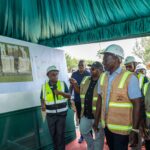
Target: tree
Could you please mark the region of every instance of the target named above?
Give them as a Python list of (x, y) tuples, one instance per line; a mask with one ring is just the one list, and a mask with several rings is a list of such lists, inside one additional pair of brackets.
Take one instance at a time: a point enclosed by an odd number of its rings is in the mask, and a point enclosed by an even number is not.
[(103, 49), (101, 49), (97, 51), (97, 56), (101, 61), (103, 57), (104, 56), (100, 53), (105, 50)]
[(144, 37), (146, 38), (142, 38), (141, 43), (141, 44), (144, 48), (145, 52), (144, 50), (144, 62), (147, 63), (150, 61), (150, 37)]
[(85, 60), (86, 65), (89, 65), (90, 63), (90, 65), (95, 61), (89, 60)]
[(138, 41), (137, 38), (133, 49), (133, 54), (134, 54), (140, 58), (143, 62), (145, 64), (149, 62), (150, 54), (150, 37), (144, 37), (140, 39), (142, 40)]
[[(68, 72), (72, 72), (73, 69), (77, 69), (78, 68), (78, 64), (79, 60), (75, 58), (72, 58), (69, 54), (65, 54), (66, 61), (67, 65)], [(91, 64), (95, 61), (89, 60), (85, 60), (85, 62), (88, 66), (88, 64)]]
[(72, 58), (69, 54), (65, 54), (66, 60), (68, 71), (68, 72), (72, 72), (72, 69), (77, 68), (78, 64), (78, 60), (74, 58)]

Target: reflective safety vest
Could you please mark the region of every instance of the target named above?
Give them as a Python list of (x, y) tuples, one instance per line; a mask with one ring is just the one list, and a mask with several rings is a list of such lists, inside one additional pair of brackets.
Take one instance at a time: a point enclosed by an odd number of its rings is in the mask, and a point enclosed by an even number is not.
[(144, 84), (144, 77), (146, 77), (142, 74), (140, 72), (137, 76), (139, 80), (139, 86), (141, 90)]
[[(60, 95), (56, 96), (55, 94), (55, 99), (53, 93), (50, 87), (48, 82), (44, 84), (42, 88), (43, 94), (43, 99), (45, 100), (46, 108), (46, 112), (49, 113), (58, 113), (67, 111), (68, 107), (67, 106), (67, 99)], [(57, 84), (57, 90), (64, 92), (65, 90), (64, 82), (60, 81), (58, 81)]]
[[(90, 84), (91, 78), (90, 76), (85, 76), (87, 77), (84, 77), (80, 85), (80, 91), (81, 105), (82, 108), (81, 113), (81, 117), (82, 117), (84, 112), (84, 108), (85, 96), (87, 91)], [(95, 117), (96, 108), (96, 104), (98, 96), (97, 92), (98, 82), (95, 86), (93, 93), (92, 106), (92, 112)]]
[(144, 84), (143, 92), (145, 99), (144, 101), (145, 105), (146, 121), (148, 127), (149, 125), (150, 127), (150, 82)]
[(107, 125), (107, 128), (112, 132), (118, 134), (125, 135), (129, 135), (130, 132), (132, 128), (132, 116), (133, 106), (128, 96), (128, 85), (132, 74), (131, 72), (122, 70), (122, 72), (114, 79), (112, 83), (110, 97), (108, 110), (106, 110), (106, 102), (108, 83), (108, 75), (106, 72), (101, 75), (100, 78), (100, 86), (102, 98), (102, 105), (101, 118), (101, 122), (104, 129)]

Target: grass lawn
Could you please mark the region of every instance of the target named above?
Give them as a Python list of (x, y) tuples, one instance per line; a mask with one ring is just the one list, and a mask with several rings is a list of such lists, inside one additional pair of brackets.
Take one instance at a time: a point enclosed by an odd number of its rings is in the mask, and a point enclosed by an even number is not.
[(22, 82), (29, 81), (33, 81), (33, 78), (31, 74), (27, 75), (28, 74), (24, 74), (22, 75), (8, 75), (0, 76), (0, 82)]

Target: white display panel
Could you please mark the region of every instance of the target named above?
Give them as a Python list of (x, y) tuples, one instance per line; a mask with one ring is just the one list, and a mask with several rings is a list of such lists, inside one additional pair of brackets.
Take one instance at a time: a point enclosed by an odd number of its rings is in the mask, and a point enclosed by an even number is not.
[(63, 80), (67, 82), (68, 80), (67, 68), (65, 58), (64, 51), (62, 50), (55, 49), (48, 47), (30, 43), (14, 39), (1, 36), (0, 37), (0, 42), (4, 42), (14, 44), (16, 44), (29, 47), (30, 57), (31, 61), (33, 81), (27, 82), (10, 82), (0, 83), (0, 113), (2, 113), (17, 110), (32, 107), (41, 105), (40, 104), (40, 92), (42, 84), (48, 79), (46, 76), (46, 70), (48, 66), (52, 65), (56, 65), (60, 70), (59, 79)]

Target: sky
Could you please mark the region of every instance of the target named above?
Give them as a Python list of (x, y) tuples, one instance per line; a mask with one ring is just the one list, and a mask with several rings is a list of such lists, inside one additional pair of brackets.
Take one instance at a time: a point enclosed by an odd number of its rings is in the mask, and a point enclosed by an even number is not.
[(129, 39), (114, 41), (107, 42), (95, 43), (81, 45), (71, 46), (62, 47), (59, 49), (62, 49), (68, 54), (72, 57), (79, 59), (92, 60), (99, 60), (97, 56), (95, 55), (97, 55), (97, 51), (100, 49), (104, 49), (108, 46), (112, 44), (117, 44), (121, 46), (124, 50), (125, 54), (125, 57), (129, 55), (133, 55), (132, 52), (133, 52), (133, 48), (135, 44), (136, 39), (137, 39), (139, 42), (140, 38), (133, 38), (135, 39)]

